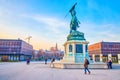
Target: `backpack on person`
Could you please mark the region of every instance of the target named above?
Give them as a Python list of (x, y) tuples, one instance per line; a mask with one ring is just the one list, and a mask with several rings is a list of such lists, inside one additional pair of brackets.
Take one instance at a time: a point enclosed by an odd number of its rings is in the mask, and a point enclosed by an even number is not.
[(87, 61), (88, 66), (90, 64), (88, 60)]

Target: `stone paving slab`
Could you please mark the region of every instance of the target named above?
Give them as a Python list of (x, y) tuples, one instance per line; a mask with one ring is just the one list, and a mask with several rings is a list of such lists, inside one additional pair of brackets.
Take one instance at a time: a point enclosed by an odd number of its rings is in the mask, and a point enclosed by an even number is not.
[(113, 64), (113, 69), (89, 69), (91, 70), (91, 74), (89, 75), (90, 74), (85, 75), (83, 69), (62, 69), (50, 68), (50, 63), (46, 65), (45, 66), (44, 62), (31, 62), (30, 65), (26, 65), (26, 63), (24, 62), (17, 62), (13, 63), (0, 63), (0, 80), (120, 80), (120, 65), (118, 64)]

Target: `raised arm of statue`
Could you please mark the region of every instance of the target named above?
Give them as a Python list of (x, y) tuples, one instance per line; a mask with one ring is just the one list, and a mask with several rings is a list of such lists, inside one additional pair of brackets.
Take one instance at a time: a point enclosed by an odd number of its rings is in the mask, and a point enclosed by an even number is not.
[(75, 3), (69, 11), (71, 14), (71, 16), (75, 16), (76, 14), (75, 7), (77, 3)]
[(74, 7), (78, 4), (76, 2), (69, 11), (70, 12), (71, 12), (76, 8)]

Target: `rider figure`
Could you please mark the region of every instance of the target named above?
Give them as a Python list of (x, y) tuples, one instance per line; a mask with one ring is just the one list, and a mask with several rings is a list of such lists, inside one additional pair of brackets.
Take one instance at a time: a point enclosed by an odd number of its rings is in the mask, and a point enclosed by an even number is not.
[(80, 23), (76, 16), (75, 5), (78, 3), (74, 4), (73, 7), (68, 11), (70, 12), (72, 17), (70, 25), (70, 34), (73, 30), (76, 31), (77, 29), (78, 26), (79, 28), (79, 23)]

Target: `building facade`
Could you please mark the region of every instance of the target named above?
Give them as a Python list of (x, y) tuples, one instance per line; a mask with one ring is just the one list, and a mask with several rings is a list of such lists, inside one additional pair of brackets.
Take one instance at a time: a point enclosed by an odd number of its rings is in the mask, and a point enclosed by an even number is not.
[(0, 39), (0, 60), (7, 61), (21, 61), (26, 60), (26, 59), (31, 57), (32, 56), (33, 46), (24, 41), (20, 39)]
[(118, 62), (118, 56), (120, 53), (120, 42), (102, 42), (104, 41), (96, 43), (95, 44), (89, 45), (88, 50), (89, 54), (92, 60), (93, 59), (95, 61), (101, 61), (105, 62), (109, 60), (112, 60), (114, 62)]

